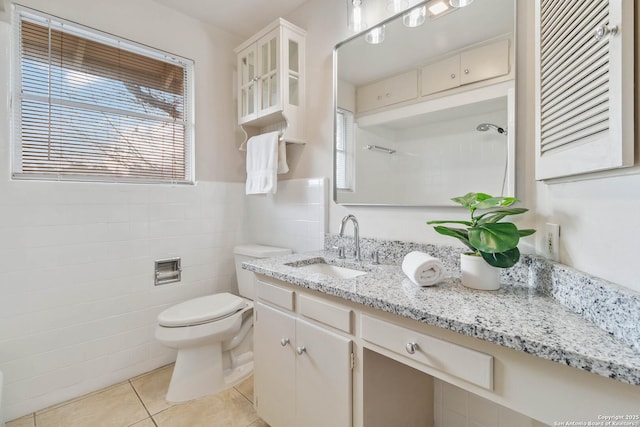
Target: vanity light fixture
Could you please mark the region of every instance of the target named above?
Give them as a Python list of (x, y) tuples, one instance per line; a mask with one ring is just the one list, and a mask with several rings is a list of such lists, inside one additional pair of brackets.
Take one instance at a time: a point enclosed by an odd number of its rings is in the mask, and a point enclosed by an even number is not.
[(358, 33), (362, 31), (366, 28), (366, 24), (364, 21), (362, 11), (362, 0), (351, 0), (352, 7), (351, 10), (351, 15), (350, 19), (349, 26), (354, 33)]
[(420, 6), (422, 7), (415, 8), (411, 10), (403, 15), (403, 23), (405, 26), (413, 28), (421, 25), (425, 22), (426, 16), (426, 6)]
[(384, 41), (385, 33), (385, 26), (381, 25), (372, 29), (365, 34), (365, 41), (370, 44), (379, 44)]
[(406, 9), (409, 5), (409, 4), (408, 0), (388, 0), (387, 3), (387, 10), (393, 13), (394, 14), (398, 13)]
[(456, 10), (455, 8), (451, 7), (447, 0), (431, 0), (424, 5), (412, 9), (403, 15), (403, 24), (408, 27), (417, 27), (421, 25), (425, 22), (427, 15), (433, 20)]
[(465, 7), (469, 5), (474, 1), (472, 0), (449, 0), (449, 3), (452, 7), (457, 8)]

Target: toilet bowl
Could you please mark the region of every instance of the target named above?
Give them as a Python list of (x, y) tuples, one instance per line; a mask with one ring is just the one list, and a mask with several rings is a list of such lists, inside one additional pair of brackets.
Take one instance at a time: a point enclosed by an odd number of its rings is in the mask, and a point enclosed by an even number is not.
[(239, 383), (253, 372), (252, 332), (253, 326), (253, 300), (255, 296), (255, 279), (252, 273), (241, 268), (242, 262), (251, 259), (270, 257), (291, 253), (290, 249), (278, 248), (259, 245), (242, 245), (234, 248), (240, 297), (227, 292), (195, 298), (170, 307), (158, 315), (158, 323), (155, 334), (158, 341), (168, 347), (177, 349), (177, 356), (166, 399), (171, 402), (183, 402), (218, 392)]

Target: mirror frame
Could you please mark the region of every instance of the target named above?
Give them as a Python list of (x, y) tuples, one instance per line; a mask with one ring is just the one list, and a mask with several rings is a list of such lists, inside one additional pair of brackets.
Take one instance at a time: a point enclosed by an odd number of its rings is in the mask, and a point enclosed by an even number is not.
[[(338, 191), (336, 179), (337, 171), (336, 159), (337, 160), (336, 144), (337, 132), (338, 88), (338, 51), (340, 47), (363, 36), (373, 28), (387, 24), (402, 17), (407, 11), (427, 4), (431, 0), (423, 0), (410, 7), (383, 20), (341, 41), (334, 46), (332, 54), (333, 66), (332, 74), (333, 82), (332, 101), (333, 113), (332, 156), (332, 173), (333, 201), (337, 204), (347, 206), (411, 207), (440, 207), (444, 208), (459, 206), (454, 203), (448, 204), (405, 204), (362, 202), (342, 202), (338, 200)], [(507, 121), (511, 141), (507, 145), (507, 173), (510, 178), (507, 194), (516, 197), (516, 179), (515, 162), (516, 144), (515, 137), (517, 124), (515, 119), (516, 115), (517, 89), (517, 70), (516, 66), (517, 54), (517, 0), (513, 0), (513, 29), (511, 38), (513, 45), (513, 80), (513, 88), (507, 96)]]

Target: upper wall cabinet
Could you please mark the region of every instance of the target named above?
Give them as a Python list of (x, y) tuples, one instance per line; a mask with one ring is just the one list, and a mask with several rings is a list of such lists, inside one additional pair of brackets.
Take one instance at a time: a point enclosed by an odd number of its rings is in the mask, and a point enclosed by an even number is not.
[(536, 178), (540, 180), (577, 175), (633, 165), (634, 129), (634, 20), (634, 1), (622, 0), (558, 1), (553, 0), (536, 0)]
[(509, 39), (504, 39), (495, 42), (465, 50), (457, 54), (427, 65), (421, 69), (422, 87), (421, 95), (424, 96), (461, 86), (509, 74), (510, 69), (509, 56)]
[(305, 31), (282, 19), (278, 19), (235, 49), (237, 55), (238, 91), (238, 122), (249, 135), (277, 129), (286, 134), (286, 140), (293, 142), (302, 142), (304, 138), (305, 72)]

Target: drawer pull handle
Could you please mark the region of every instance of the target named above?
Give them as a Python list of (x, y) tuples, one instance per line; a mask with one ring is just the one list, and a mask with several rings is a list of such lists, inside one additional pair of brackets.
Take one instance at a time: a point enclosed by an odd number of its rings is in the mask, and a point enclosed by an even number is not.
[(296, 348), (296, 351), (298, 355), (301, 355), (306, 352), (306, 348), (305, 346), (301, 346)]
[(280, 341), (281, 346), (283, 346), (283, 347), (290, 343), (290, 340), (287, 338), (282, 338)]
[(417, 348), (418, 348), (418, 344), (414, 342), (408, 342), (405, 347), (406, 351), (410, 354), (414, 354)]

